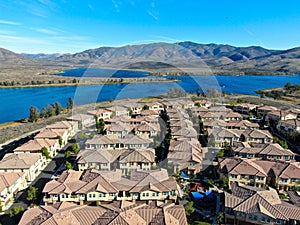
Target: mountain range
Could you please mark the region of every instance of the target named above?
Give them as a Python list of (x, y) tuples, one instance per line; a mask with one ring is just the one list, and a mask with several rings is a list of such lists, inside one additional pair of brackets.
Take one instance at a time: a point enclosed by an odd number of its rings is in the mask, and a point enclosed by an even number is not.
[(272, 50), (263, 48), (258, 46), (242, 47), (237, 47), (229, 45), (217, 44), (201, 44), (187, 41), (176, 43), (155, 43), (136, 45), (128, 45), (120, 47), (102, 47), (73, 54), (17, 54), (0, 48), (0, 67), (12, 65), (28, 65), (33, 66), (33, 65), (82, 67), (129, 68), (139, 69), (153, 71), (166, 71), (176, 68), (180, 70), (186, 70), (194, 73), (213, 74), (242, 74), (265, 75), (275, 75), (300, 74), (300, 47), (286, 50)]

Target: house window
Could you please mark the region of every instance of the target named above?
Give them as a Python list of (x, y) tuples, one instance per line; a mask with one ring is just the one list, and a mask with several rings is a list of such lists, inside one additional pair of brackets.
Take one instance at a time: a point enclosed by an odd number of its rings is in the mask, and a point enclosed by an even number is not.
[(250, 179), (254, 179), (254, 175), (250, 175), (249, 178)]
[(106, 163), (102, 163), (102, 166), (107, 167), (108, 164)]
[(284, 183), (286, 183), (288, 179), (284, 178), (281, 178), (280, 181)]
[(80, 197), (83, 198), (85, 197), (85, 194), (80, 194)]
[(149, 193), (146, 193), (146, 196), (149, 197)]
[(145, 197), (145, 193), (142, 193), (142, 196)]
[(108, 194), (112, 197), (114, 197), (116, 195), (113, 193)]
[(156, 193), (152, 193), (152, 196), (156, 196)]
[(89, 194), (89, 198), (92, 198), (92, 194)]
[(63, 194), (62, 193), (61, 198), (65, 198), (65, 195)]
[(168, 195), (168, 192), (163, 192), (163, 195)]
[(296, 182), (296, 178), (291, 178), (291, 182)]

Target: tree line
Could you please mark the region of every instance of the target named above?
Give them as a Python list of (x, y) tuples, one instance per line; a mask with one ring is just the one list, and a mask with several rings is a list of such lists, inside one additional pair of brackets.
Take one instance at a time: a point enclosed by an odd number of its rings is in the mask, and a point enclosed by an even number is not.
[[(63, 108), (59, 102), (56, 102), (52, 104), (48, 104), (40, 110), (36, 107), (35, 106), (31, 106), (29, 110), (30, 112), (29, 118), (28, 121), (31, 122), (36, 122), (38, 119), (43, 118), (47, 118), (61, 114), (61, 113), (63, 110)], [(73, 99), (70, 96), (68, 99), (67, 105), (67, 109), (72, 109), (74, 105)]]
[(29, 85), (40, 85), (55, 84), (61, 84), (72, 83), (74, 84), (79, 83), (79, 79), (74, 78), (73, 80), (64, 80), (66, 79), (61, 80), (53, 81), (55, 80), (43, 81), (39, 81), (41, 80), (35, 81), (35, 80), (23, 82), (17, 81), (11, 80), (13, 81), (0, 81), (0, 86), (12, 86)]

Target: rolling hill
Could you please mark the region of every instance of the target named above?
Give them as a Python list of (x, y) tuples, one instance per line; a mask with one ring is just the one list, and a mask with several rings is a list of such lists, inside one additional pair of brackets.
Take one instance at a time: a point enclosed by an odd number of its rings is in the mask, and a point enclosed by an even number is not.
[(73, 54), (65, 54), (61, 55), (55, 54), (40, 54), (36, 55), (32, 54), (24, 54), (20, 55), (4, 49), (0, 49), (0, 65), (35, 65), (35, 64), (51, 66), (92, 67), (119, 68), (127, 68), (142, 69), (152, 71), (164, 71), (173, 70), (178, 67), (180, 71), (185, 70), (195, 73), (212, 74), (243, 74), (266, 75), (277, 75), (296, 74), (300, 73), (300, 47), (286, 50), (270, 50), (258, 46), (242, 47), (237, 47), (229, 45), (217, 44), (201, 44), (187, 41), (176, 43), (155, 43), (136, 45), (128, 45), (120, 47), (102, 47)]

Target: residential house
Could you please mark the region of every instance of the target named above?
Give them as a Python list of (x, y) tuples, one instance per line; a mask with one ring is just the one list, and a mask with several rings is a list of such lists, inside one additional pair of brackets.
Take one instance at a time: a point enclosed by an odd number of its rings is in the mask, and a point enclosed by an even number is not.
[(196, 107), (198, 104), (200, 107), (204, 107), (207, 108), (211, 107), (212, 104), (209, 100), (205, 99), (200, 99), (202, 100), (198, 100), (194, 101)]
[(300, 133), (300, 118), (295, 119), (287, 120), (283, 121), (279, 121), (276, 128), (277, 128), (278, 131), (284, 133), (286, 135), (292, 135), (292, 136), (296, 135)]
[(282, 148), (279, 144), (275, 144), (271, 143), (273, 144), (254, 144), (246, 146), (240, 147), (232, 148), (232, 155), (247, 158), (258, 158), (272, 160), (273, 160), (294, 161), (297, 154), (293, 153), (291, 150)]
[(25, 189), (27, 187), (27, 183), (25, 177), (25, 173), (19, 172), (1, 172), (0, 175), (0, 212), (4, 211), (8, 209), (9, 203), (12, 203), (17, 193), (18, 192)]
[(155, 158), (155, 150), (153, 149), (130, 149), (126, 150), (121, 150), (121, 153), (118, 158), (119, 167), (117, 168), (121, 168), (122, 174), (127, 176), (133, 173), (132, 172), (132, 171), (137, 170), (151, 170), (155, 165), (156, 167)]
[(155, 149), (123, 149), (117, 150), (95, 149), (84, 149), (86, 150), (81, 150), (77, 157), (77, 165), (79, 172), (88, 169), (96, 169), (100, 171), (110, 171), (116, 169), (121, 169), (123, 175), (130, 175), (131, 171), (140, 169), (141, 170), (151, 170), (152, 167), (156, 165), (155, 162)]
[(292, 113), (288, 111), (280, 110), (275, 110), (273, 111), (272, 111), (268, 113), (267, 113), (266, 117), (266, 121), (272, 121), (276, 123), (276, 124), (280, 121), (290, 120), (295, 119), (297, 118), (297, 114)]
[(240, 103), (238, 104), (233, 107), (233, 111), (240, 112), (238, 113), (249, 115), (249, 113), (255, 111), (257, 109), (258, 105), (247, 103)]
[(56, 129), (67, 130), (68, 134), (67, 134), (69, 138), (73, 137), (77, 131), (78, 129), (78, 123), (74, 121), (61, 121), (54, 123), (55, 124), (48, 125), (47, 124), (46, 129)]
[(128, 107), (131, 111), (133, 115), (139, 114), (143, 109), (146, 104), (140, 103), (133, 103), (135, 104), (130, 104), (125, 106)]
[(114, 135), (118, 137), (119, 138), (124, 138), (131, 133), (133, 133), (133, 126), (127, 124), (121, 123), (123, 124), (117, 124), (105, 125), (104, 131), (106, 135)]
[(88, 114), (90, 114), (94, 116), (95, 115), (99, 116), (98, 117), (98, 119), (108, 120), (109, 119), (112, 117), (112, 112), (108, 110), (100, 108), (101, 109), (97, 109), (89, 111), (88, 110)]
[(144, 138), (140, 136), (132, 135), (125, 136), (125, 137), (121, 139), (119, 138), (115, 135), (96, 135), (91, 139), (87, 140), (85, 144), (87, 149), (124, 149), (122, 148), (145, 149), (151, 147), (151, 144), (153, 144), (153, 142), (147, 138)]
[(106, 204), (95, 207), (84, 205), (75, 205), (74, 203), (64, 202), (46, 206), (40, 206), (28, 209), (23, 215), (18, 225), (24, 225), (40, 223), (41, 224), (79, 224), (90, 225), (103, 224), (107, 225), (122, 224), (139, 225), (143, 224), (148, 225), (152, 224), (169, 225), (173, 224), (180, 225), (187, 225), (187, 221), (184, 208), (183, 206), (172, 203), (166, 203), (154, 202), (148, 205), (144, 204), (137, 204), (126, 201), (117, 201), (110, 204)]
[(29, 182), (33, 181), (44, 168), (46, 165), (46, 160), (44, 156), (43, 157), (41, 153), (7, 153), (0, 162), (0, 172), (24, 172), (26, 180)]
[(36, 140), (57, 140), (55, 141), (59, 140), (59, 136), (61, 138), (62, 142), (62, 146), (59, 147), (61, 147), (67, 143), (69, 139), (68, 131), (64, 129), (44, 129), (38, 133), (34, 138)]
[(159, 112), (164, 110), (164, 108), (163, 104), (162, 104), (158, 102), (147, 102), (147, 106), (148, 105), (150, 110), (153, 110)]
[(220, 119), (226, 121), (226, 122), (237, 121), (241, 121), (243, 118), (244, 117), (240, 114), (235, 112), (231, 112), (231, 111), (225, 114), (220, 116)]
[(255, 188), (240, 184), (234, 183), (232, 187), (231, 193), (225, 192), (225, 223), (228, 224), (285, 224), (300, 224), (300, 208), (287, 202), (288, 201), (281, 200), (276, 190), (270, 187), (266, 189), (259, 188)]
[(184, 140), (171, 140), (170, 143), (168, 155), (167, 158), (169, 164), (170, 162), (173, 166), (173, 172), (175, 173), (179, 171), (183, 171), (187, 173), (188, 174), (194, 174), (199, 173), (202, 167), (202, 149), (200, 144), (198, 140), (196, 139), (186, 139)]
[(44, 147), (47, 148), (50, 157), (52, 158), (56, 156), (57, 152), (60, 148), (58, 141), (58, 139), (33, 139), (35, 140), (30, 140), (22, 145), (18, 147), (13, 151), (16, 153), (21, 153), (19, 152), (27, 153), (25, 152), (34, 153), (41, 153), (41, 149)]
[(113, 113), (113, 115), (118, 117), (119, 116), (129, 116), (129, 112), (128, 108), (121, 106), (116, 106), (118, 105), (107, 108), (105, 109)]
[(261, 106), (257, 108), (257, 114), (263, 117), (267, 115), (269, 113), (273, 111), (278, 111), (278, 108), (271, 106), (267, 106), (268, 105), (264, 106)]
[(86, 114), (74, 114), (76, 115), (72, 115), (72, 116), (67, 118), (68, 121), (73, 121), (78, 122), (78, 129), (80, 130), (84, 128), (87, 128), (93, 125), (95, 125), (95, 121), (94, 116)]
[(141, 201), (146, 202), (158, 201), (167, 202), (176, 202), (178, 193), (176, 179), (168, 176), (168, 171), (163, 169), (152, 171), (132, 171), (130, 178), (125, 178), (121, 176), (122, 174), (121, 170), (111, 171), (104, 171), (88, 170), (84, 172), (70, 170), (64, 171), (60, 177), (56, 180), (52, 180), (46, 184), (43, 190), (45, 204), (53, 204), (57, 202), (65, 202), (63, 201), (78, 203), (82, 204), (95, 202), (102, 203), (108, 203), (117, 200), (125, 200), (135, 202)]
[(134, 127), (133, 131), (135, 135), (140, 135), (144, 137), (152, 138), (152, 139), (156, 137), (160, 134), (160, 126), (158, 125), (159, 126), (152, 124), (147, 123), (145, 124), (141, 124)]
[(253, 159), (233, 157), (225, 158), (219, 160), (219, 169), (220, 177), (227, 176), (229, 180), (229, 186), (231, 187), (232, 183), (235, 182), (257, 187), (264, 187), (269, 186), (276, 187), (280, 191), (286, 191), (293, 190), (299, 186), (300, 182), (300, 166), (298, 162), (289, 162), (277, 160), (271, 160)]

